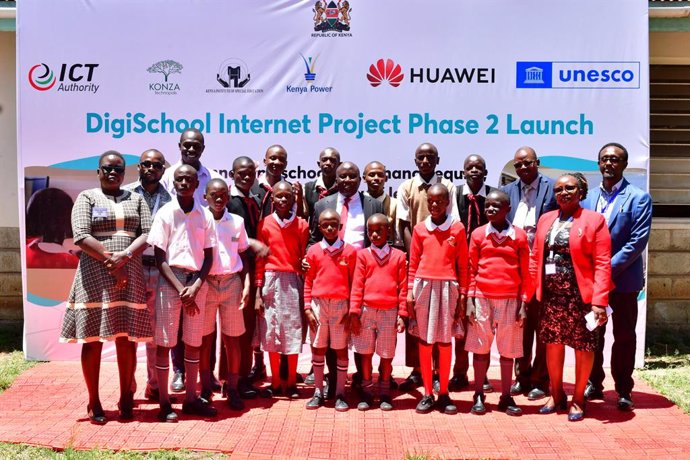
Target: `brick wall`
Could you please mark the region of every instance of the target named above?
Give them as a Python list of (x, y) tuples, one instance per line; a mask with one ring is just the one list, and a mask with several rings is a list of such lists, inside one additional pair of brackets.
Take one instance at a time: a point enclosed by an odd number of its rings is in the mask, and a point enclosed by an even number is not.
[(20, 319), (23, 317), (22, 305), (22, 287), (19, 242), (19, 229), (15, 227), (0, 227), (0, 320), (11, 319)]
[(654, 218), (652, 226), (652, 231), (649, 244), (648, 299), (648, 314), (647, 321), (648, 335), (661, 334), (665, 335), (679, 333), (687, 338), (690, 331), (690, 219), (672, 219)]

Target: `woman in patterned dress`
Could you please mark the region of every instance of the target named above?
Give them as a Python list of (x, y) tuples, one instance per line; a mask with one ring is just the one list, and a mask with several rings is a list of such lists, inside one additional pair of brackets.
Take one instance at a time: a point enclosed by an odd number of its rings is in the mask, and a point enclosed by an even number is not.
[(536, 297), (543, 303), (539, 328), (540, 339), (546, 344), (546, 356), (548, 372), (551, 382), (551, 397), (538, 412), (547, 414), (566, 409), (567, 398), (562, 387), (565, 345), (575, 349), (576, 369), (576, 378), (572, 401), (568, 416), (569, 421), (583, 420), (585, 407), (584, 390), (593, 364), (597, 341), (597, 331), (587, 329), (585, 316), (589, 314), (599, 327), (607, 321), (605, 308), (608, 304), (608, 293), (613, 286), (611, 279), (611, 248), (610, 237), (604, 217), (599, 213), (581, 208), (580, 201), (587, 196), (587, 181), (580, 173), (570, 173), (559, 177), (554, 186), (554, 193), (560, 209), (545, 213), (538, 222), (533, 252), (531, 256), (530, 269), (536, 289)]
[(103, 424), (107, 420), (100, 401), (98, 388), (102, 346), (105, 341), (115, 341), (120, 383), (120, 419), (131, 419), (133, 403), (132, 378), (136, 361), (136, 346), (138, 341), (150, 341), (153, 335), (145, 299), (145, 286), (141, 258), (151, 224), (149, 207), (140, 195), (120, 188), (124, 178), (125, 162), (121, 153), (108, 151), (101, 155), (97, 172), (101, 187), (81, 192), (75, 201), (71, 218), (75, 244), (81, 248), (80, 259), (65, 311), (60, 338), (61, 342), (82, 343), (81, 364), (89, 396), (88, 415), (92, 423)]

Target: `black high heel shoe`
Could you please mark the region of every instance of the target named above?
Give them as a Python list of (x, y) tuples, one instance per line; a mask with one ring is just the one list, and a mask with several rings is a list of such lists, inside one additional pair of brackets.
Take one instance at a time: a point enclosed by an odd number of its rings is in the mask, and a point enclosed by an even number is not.
[(92, 410), (89, 404), (87, 404), (87, 414), (89, 419), (92, 424), (99, 425), (103, 425), (108, 421), (102, 408), (98, 411)]
[[(545, 415), (564, 411), (567, 409), (567, 397), (565, 392), (561, 392), (559, 400), (557, 402), (555, 396), (552, 395), (549, 401), (545, 405), (540, 408), (538, 412)], [(551, 405), (548, 403), (550, 402), (554, 403)]]
[(125, 400), (121, 399), (118, 403), (119, 412), (119, 416), (120, 420), (131, 420), (134, 418), (133, 413), (133, 394), (130, 392)]

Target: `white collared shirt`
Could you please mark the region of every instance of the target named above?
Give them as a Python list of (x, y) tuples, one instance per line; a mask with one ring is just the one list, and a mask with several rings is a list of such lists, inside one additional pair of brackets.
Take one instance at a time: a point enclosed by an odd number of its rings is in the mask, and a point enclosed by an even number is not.
[(296, 212), (293, 211), (288, 219), (284, 219), (280, 218), (276, 212), (273, 212), (271, 215), (276, 221), (280, 227), (284, 229), (288, 226), (295, 220), (296, 216)]
[[(607, 223), (608, 224), (612, 211), (614, 208), (618, 199), (618, 193), (623, 183), (624, 178), (620, 178), (622, 179), (614, 185), (610, 194), (604, 187), (602, 182), (600, 185), (601, 193), (597, 202), (596, 207), (596, 211), (602, 213)], [(609, 199), (613, 194), (613, 198), (609, 203)], [(606, 195), (609, 197), (608, 199), (604, 196)]]
[[(433, 178), (427, 182), (418, 173), (409, 180), (412, 184), (408, 185), (408, 181), (403, 182), (399, 187), (397, 193), (396, 221), (410, 222), (410, 224), (416, 224), (411, 215), (410, 195), (408, 197), (408, 190), (411, 186), (412, 189), (418, 188), (424, 184), (432, 185), (440, 183), (446, 186), (449, 191), (449, 198), (450, 202), (448, 208), (450, 215), (459, 218), (459, 212), (457, 207), (456, 192), (456, 186), (449, 181), (444, 179), (441, 175), (435, 174)], [(426, 209), (426, 201), (420, 204)]]
[(342, 248), (344, 244), (343, 239), (342, 241), (339, 237), (332, 245), (328, 243), (325, 239), (322, 239), (319, 243), (322, 249), (330, 253), (336, 252)]
[(540, 178), (538, 176), (532, 183), (526, 184), (520, 181), (519, 185), (521, 198), (516, 210), (512, 223), (514, 225), (525, 230), (528, 234), (533, 233), (536, 228), (537, 219), (536, 218), (536, 207), (535, 202)]
[(221, 218), (218, 220), (213, 219), (213, 226), (217, 242), (217, 248), (214, 252), (213, 264), (209, 274), (216, 275), (220, 275), (234, 273), (238, 273), (242, 270), (243, 266), (239, 253), (244, 252), (249, 246), (247, 234), (244, 225), (244, 219), (240, 216), (230, 213), (226, 210)]
[(467, 183), (463, 184), (462, 193), (464, 195), (470, 195), (486, 197), (486, 186), (484, 185), (481, 186), (479, 192), (474, 194)]
[(379, 248), (372, 244), (370, 247), (371, 250), (374, 254), (376, 256), (381, 260), (388, 256), (390, 253), (390, 246), (386, 243), (383, 247)]
[[(354, 247), (358, 250), (364, 248), (365, 233), (365, 220), (362, 201), (358, 192), (351, 196), (351, 197), (348, 208), (348, 214), (343, 233), (343, 240)], [(342, 210), (345, 198), (339, 191), (337, 195), (336, 211), (342, 216)]]
[(485, 234), (487, 237), (492, 233), (496, 234), (500, 238), (508, 237), (515, 240), (516, 234), (514, 227), (509, 221), (508, 223), (508, 227), (502, 231), (499, 232), (493, 225), (489, 222), (486, 227)]
[[(206, 168), (203, 163), (197, 173), (199, 184), (194, 193), (194, 200), (205, 207), (208, 205), (204, 197), (206, 186), (210, 180), (218, 178), (224, 180), (222, 176), (214, 170)], [(174, 171), (184, 163), (179, 161), (167, 168), (160, 182), (161, 185), (166, 189), (173, 199), (176, 197), (176, 192), (174, 186)]]
[(452, 215), (448, 214), (445, 221), (441, 225), (437, 225), (432, 221), (432, 217), (428, 216), (425, 220), (425, 225), (428, 231), (432, 232), (437, 229), (441, 231), (447, 231), (455, 220)]
[(181, 208), (177, 199), (173, 200), (162, 207), (157, 213), (147, 240), (150, 245), (158, 247), (166, 251), (167, 261), (170, 266), (195, 271), (200, 270), (204, 260), (204, 249), (215, 247), (217, 243), (213, 225), (213, 216), (195, 200), (193, 208), (189, 213), (185, 213)]

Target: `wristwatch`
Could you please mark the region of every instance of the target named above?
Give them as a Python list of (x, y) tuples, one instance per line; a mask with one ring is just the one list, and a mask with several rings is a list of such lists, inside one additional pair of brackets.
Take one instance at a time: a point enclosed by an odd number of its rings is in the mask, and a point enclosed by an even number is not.
[(127, 250), (126, 253), (126, 257), (127, 255), (128, 259), (132, 259), (133, 257), (133, 252), (131, 250)]

